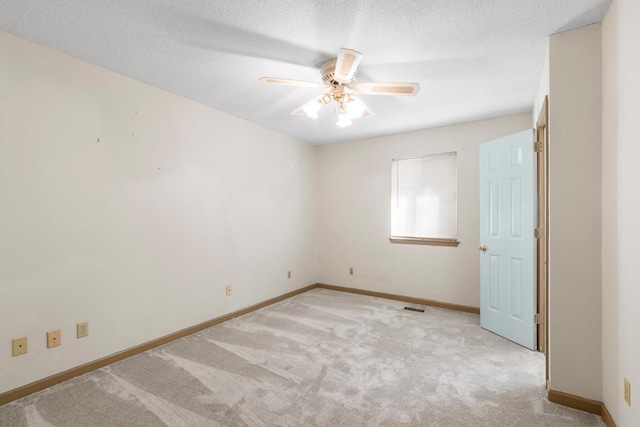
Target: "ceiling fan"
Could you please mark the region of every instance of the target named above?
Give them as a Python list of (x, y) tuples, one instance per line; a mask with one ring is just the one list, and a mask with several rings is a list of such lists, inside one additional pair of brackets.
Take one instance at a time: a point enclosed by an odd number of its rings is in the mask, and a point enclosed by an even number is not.
[(334, 113), (338, 114), (337, 126), (342, 128), (351, 125), (353, 120), (361, 117), (365, 117), (373, 114), (370, 109), (355, 95), (396, 95), (415, 96), (419, 90), (419, 83), (411, 82), (355, 82), (356, 71), (363, 55), (353, 49), (341, 48), (337, 57), (324, 61), (320, 69), (322, 82), (315, 82), (269, 77), (263, 77), (259, 80), (269, 83), (322, 89), (326, 91), (321, 95), (314, 98), (295, 110), (290, 114), (297, 115), (305, 114), (312, 119), (317, 119), (319, 110), (322, 104), (334, 103)]

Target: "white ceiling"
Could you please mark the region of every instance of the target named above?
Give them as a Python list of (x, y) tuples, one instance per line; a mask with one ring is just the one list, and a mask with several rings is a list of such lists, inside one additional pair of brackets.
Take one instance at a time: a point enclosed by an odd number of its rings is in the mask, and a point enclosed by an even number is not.
[[(0, 28), (94, 64), (191, 99), (315, 145), (321, 145), (531, 111), (546, 52), (549, 35), (601, 21), (612, 0), (326, 0), (318, 1), (300, 0), (151, 0), (0, 0)], [(362, 96), (375, 115), (355, 120), (352, 127), (337, 129), (332, 107), (324, 106), (317, 121), (289, 113), (321, 92), (317, 89), (272, 85), (257, 80), (263, 76), (320, 81), (319, 66), (323, 61), (336, 56), (340, 47), (354, 48), (365, 55), (358, 69), (357, 81), (418, 81), (422, 87), (417, 96)]]

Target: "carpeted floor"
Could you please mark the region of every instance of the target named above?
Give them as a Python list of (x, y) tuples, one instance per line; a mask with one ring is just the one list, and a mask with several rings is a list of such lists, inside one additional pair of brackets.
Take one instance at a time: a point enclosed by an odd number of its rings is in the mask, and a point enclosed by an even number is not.
[(406, 303), (321, 289), (316, 289), (82, 376), (44, 391), (0, 407), (0, 425), (4, 427), (93, 426), (309, 426), (513, 426), (605, 426), (599, 417), (548, 402), (545, 397), (543, 355), (523, 348), (480, 328), (479, 316), (430, 307), (421, 313), (402, 310)]

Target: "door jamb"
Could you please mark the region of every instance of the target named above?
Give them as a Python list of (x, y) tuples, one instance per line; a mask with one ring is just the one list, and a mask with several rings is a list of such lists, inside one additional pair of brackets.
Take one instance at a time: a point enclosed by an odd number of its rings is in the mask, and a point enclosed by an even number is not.
[(549, 156), (548, 96), (545, 96), (538, 118), (536, 126), (536, 142), (542, 144), (542, 150), (537, 152), (537, 194), (538, 204), (537, 211), (538, 223), (537, 227), (542, 228), (542, 232), (537, 240), (537, 281), (537, 286), (539, 322), (537, 327), (538, 345), (538, 350), (545, 353), (545, 383), (549, 385), (549, 309), (549, 280), (548, 270), (549, 234), (548, 226), (549, 222), (549, 172), (548, 168)]

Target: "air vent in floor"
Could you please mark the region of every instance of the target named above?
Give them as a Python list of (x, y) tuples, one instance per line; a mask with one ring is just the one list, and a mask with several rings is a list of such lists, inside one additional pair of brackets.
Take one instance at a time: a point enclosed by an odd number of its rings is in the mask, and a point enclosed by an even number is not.
[(417, 308), (409, 307), (404, 307), (405, 310), (413, 311), (418, 312), (424, 313), (423, 312), (426, 310)]

